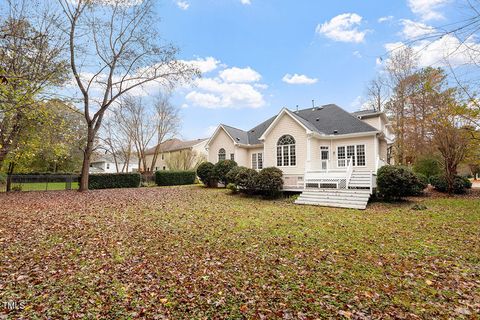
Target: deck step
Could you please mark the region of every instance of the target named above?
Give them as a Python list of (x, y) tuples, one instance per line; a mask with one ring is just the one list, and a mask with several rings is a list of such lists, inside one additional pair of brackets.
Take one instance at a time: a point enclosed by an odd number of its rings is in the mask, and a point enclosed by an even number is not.
[(332, 202), (324, 201), (318, 200), (320, 201), (304, 200), (299, 199), (294, 203), (298, 204), (311, 205), (319, 206), (332, 207), (344, 208), (359, 209), (363, 210), (366, 209), (366, 204), (358, 204), (348, 203)]
[(297, 204), (301, 204), (323, 206), (347, 208), (360, 209), (366, 209), (367, 204), (370, 197), (370, 189), (305, 189), (295, 202)]

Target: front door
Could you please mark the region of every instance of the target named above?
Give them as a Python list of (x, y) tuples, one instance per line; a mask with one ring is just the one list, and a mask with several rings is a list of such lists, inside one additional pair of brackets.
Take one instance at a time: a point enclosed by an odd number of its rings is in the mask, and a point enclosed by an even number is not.
[(321, 170), (327, 171), (328, 170), (329, 154), (329, 147), (327, 146), (322, 146), (320, 147), (321, 157)]

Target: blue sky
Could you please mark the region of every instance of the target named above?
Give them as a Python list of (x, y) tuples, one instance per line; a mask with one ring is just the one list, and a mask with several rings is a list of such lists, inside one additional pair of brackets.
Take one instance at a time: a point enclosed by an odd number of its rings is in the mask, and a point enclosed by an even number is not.
[[(202, 0), (164, 1), (158, 3), (159, 14), (162, 18), (161, 31), (164, 37), (178, 45), (181, 49), (180, 58), (184, 60), (199, 60), (198, 64), (205, 72), (195, 87), (178, 89), (175, 95), (174, 102), (182, 107), (182, 138), (206, 137), (219, 122), (245, 129), (251, 128), (259, 122), (275, 114), (282, 108), (309, 107), (313, 98), (317, 104), (335, 103), (350, 111), (358, 110), (364, 100), (366, 83), (373, 78), (380, 68), (378, 57), (386, 58), (386, 51), (400, 41), (404, 42), (429, 32), (431, 26), (441, 26), (461, 17), (459, 5), (447, 0), (417, 0), (373, 1), (344, 0), (340, 1), (284, 0)], [(421, 59), (424, 65), (435, 65), (440, 52), (427, 52)]]

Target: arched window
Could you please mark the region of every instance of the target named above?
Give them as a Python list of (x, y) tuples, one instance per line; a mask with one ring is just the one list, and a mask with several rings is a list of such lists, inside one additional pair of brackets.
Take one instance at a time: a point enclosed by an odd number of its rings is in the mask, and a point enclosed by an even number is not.
[(290, 135), (284, 135), (278, 140), (277, 145), (277, 166), (281, 167), (284, 166), (296, 166), (296, 160), (295, 139)]
[(221, 148), (218, 153), (218, 161), (226, 160), (226, 152), (224, 148)]

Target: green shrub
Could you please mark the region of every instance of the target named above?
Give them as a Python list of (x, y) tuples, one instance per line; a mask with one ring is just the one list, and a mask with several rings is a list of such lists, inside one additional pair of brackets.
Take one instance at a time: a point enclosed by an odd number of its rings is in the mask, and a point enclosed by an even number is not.
[(155, 171), (155, 183), (159, 186), (168, 186), (183, 185), (194, 184), (196, 176), (196, 171)]
[(238, 191), (238, 186), (237, 188), (236, 184), (232, 183), (230, 183), (225, 187), (230, 190), (232, 194), (236, 194)]
[(378, 193), (386, 199), (401, 199), (402, 197), (416, 195), (421, 191), (421, 182), (413, 172), (408, 167), (400, 166), (384, 166), (378, 170), (377, 177), (377, 183)]
[(140, 186), (141, 177), (139, 173), (110, 173), (106, 174), (89, 174), (88, 189), (98, 189), (121, 188), (136, 188)]
[(212, 163), (208, 162), (204, 162), (198, 166), (197, 170), (197, 174), (199, 178), (205, 186), (209, 187), (213, 187), (216, 183), (216, 179), (214, 170), (214, 166)]
[(237, 166), (236, 162), (232, 160), (223, 160), (221, 161), (220, 161), (214, 165), (214, 174), (218, 181), (226, 186), (228, 183), (227, 175), (229, 171), (233, 168)]
[(413, 171), (416, 173), (419, 173), (424, 175), (428, 178), (441, 174), (442, 171), (439, 162), (437, 158), (432, 156), (424, 156), (416, 161), (413, 167)]
[(424, 174), (418, 173), (414, 173), (417, 179), (417, 183), (415, 186), (414, 195), (418, 195), (422, 193), (428, 186), (429, 182), (429, 180)]
[(282, 180), (283, 173), (281, 170), (275, 167), (269, 167), (261, 170), (255, 178), (255, 190), (266, 196), (272, 197), (277, 196), (280, 192), (283, 186), (283, 178)]
[(244, 192), (248, 194), (251, 194), (255, 192), (256, 188), (256, 181), (258, 174), (256, 170), (244, 167), (240, 167), (239, 171), (236, 176), (236, 184), (238, 187), (239, 191)]
[[(466, 193), (467, 189), (470, 189), (472, 185), (471, 181), (468, 178), (459, 176), (458, 175), (454, 177), (453, 186), (453, 193), (458, 194), (462, 194)], [(435, 189), (436, 190), (440, 192), (448, 192), (448, 183), (446, 177), (443, 175), (438, 175), (431, 178), (430, 182)]]
[(227, 173), (226, 178), (229, 182), (236, 184), (237, 182), (237, 177), (238, 173), (243, 169), (241, 168), (245, 168), (246, 167), (236, 166), (235, 166)]

